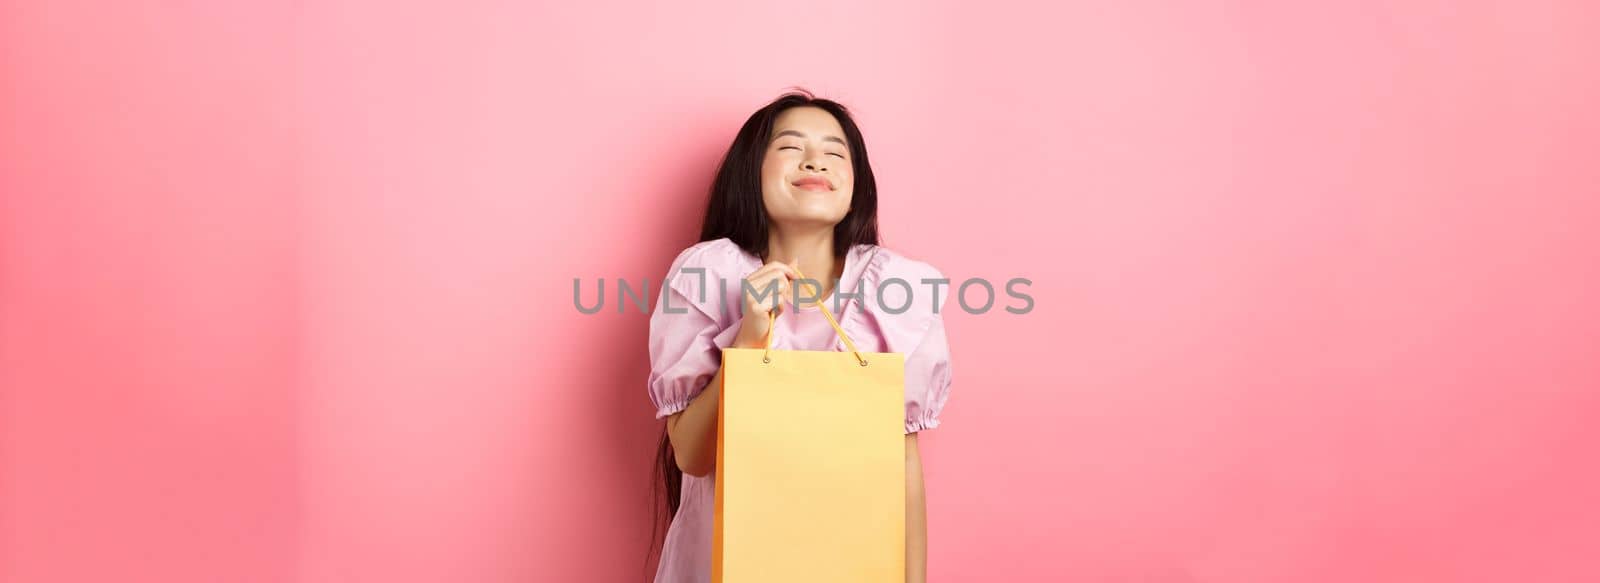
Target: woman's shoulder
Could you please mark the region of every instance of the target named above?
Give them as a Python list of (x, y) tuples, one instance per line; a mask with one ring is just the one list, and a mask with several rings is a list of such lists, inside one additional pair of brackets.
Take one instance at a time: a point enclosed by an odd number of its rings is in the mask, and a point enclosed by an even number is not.
[(664, 276), (663, 287), (676, 290), (707, 314), (720, 314), (723, 305), (739, 305), (728, 300), (728, 294), (736, 294), (739, 289), (737, 282), (759, 267), (759, 261), (728, 238), (719, 238), (695, 243), (679, 252)]
[(924, 286), (924, 280), (944, 281), (946, 279), (942, 271), (929, 262), (913, 258), (901, 252), (877, 245), (856, 245), (858, 252), (867, 257), (869, 262), (863, 273), (864, 280), (876, 285), (892, 279), (903, 281), (914, 287)]
[(724, 238), (698, 242), (680, 251), (672, 263), (668, 276), (671, 277), (677, 275), (684, 269), (695, 270), (703, 269), (709, 272), (719, 272), (732, 271), (745, 266), (756, 260), (730, 239)]
[(941, 319), (940, 310), (947, 305), (951, 286), (941, 271), (927, 261), (914, 258), (904, 253), (879, 246), (862, 245), (856, 247), (869, 258), (858, 287), (859, 301), (864, 309), (851, 311), (847, 317), (857, 329), (876, 332), (883, 340), (887, 351), (908, 354), (920, 344), (927, 333)]

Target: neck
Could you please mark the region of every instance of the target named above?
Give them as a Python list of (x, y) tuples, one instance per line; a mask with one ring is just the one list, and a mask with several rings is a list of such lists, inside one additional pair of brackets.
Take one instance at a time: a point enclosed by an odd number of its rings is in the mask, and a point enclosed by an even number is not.
[(790, 229), (780, 229), (775, 225), (770, 229), (767, 260), (788, 263), (793, 261), (807, 278), (817, 281), (821, 287), (815, 291), (815, 297), (826, 298), (831, 291), (834, 279), (841, 276), (843, 261), (834, 255), (834, 235), (832, 226), (802, 230)]

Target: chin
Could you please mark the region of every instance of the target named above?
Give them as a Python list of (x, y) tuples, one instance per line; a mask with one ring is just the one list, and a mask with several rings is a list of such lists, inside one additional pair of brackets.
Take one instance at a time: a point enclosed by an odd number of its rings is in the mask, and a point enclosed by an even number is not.
[(822, 224), (833, 225), (839, 223), (847, 212), (842, 212), (832, 209), (812, 209), (801, 208), (795, 209), (781, 217), (773, 217), (784, 222), (798, 224)]

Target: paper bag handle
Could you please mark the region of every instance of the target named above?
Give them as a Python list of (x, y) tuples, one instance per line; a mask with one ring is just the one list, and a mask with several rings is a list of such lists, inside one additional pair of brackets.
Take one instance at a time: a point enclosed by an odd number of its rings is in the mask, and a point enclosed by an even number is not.
[[(829, 323), (837, 333), (845, 345), (863, 367), (868, 366), (868, 360), (861, 355), (852, 341), (838, 323), (821, 298), (816, 300), (817, 305)], [(763, 363), (771, 363), (770, 356), (776, 328), (777, 306), (769, 312), (769, 329), (764, 342), (765, 349), (763, 355)], [(796, 268), (797, 281), (816, 291), (815, 286), (811, 286), (806, 280), (804, 275)], [(835, 294), (839, 293), (835, 289)]]

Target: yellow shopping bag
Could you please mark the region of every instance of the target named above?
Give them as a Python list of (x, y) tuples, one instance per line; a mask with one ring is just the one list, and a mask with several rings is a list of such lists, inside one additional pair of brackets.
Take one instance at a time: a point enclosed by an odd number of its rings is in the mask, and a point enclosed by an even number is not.
[[(901, 583), (904, 579), (905, 534), (904, 403), (904, 356), (898, 353), (860, 353), (822, 302), (819, 307), (850, 352), (773, 350), (770, 331), (764, 349), (723, 349), (723, 393), (720, 400), (715, 480), (712, 581), (716, 583), (850, 582)], [(776, 310), (768, 318), (776, 331)]]

